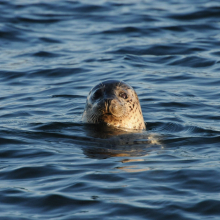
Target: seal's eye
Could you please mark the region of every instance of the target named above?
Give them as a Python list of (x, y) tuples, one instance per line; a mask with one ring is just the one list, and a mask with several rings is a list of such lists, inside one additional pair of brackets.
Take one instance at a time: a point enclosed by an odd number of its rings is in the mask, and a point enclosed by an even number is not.
[(100, 89), (96, 90), (96, 91), (93, 95), (93, 99), (95, 99), (95, 100), (101, 97), (102, 96), (102, 92), (101, 89)]
[(127, 94), (125, 93), (121, 93), (118, 95), (124, 99), (127, 99)]

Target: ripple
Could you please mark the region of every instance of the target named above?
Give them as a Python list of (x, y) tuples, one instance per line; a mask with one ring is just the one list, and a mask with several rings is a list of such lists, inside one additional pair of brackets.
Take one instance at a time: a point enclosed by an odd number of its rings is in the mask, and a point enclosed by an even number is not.
[(55, 53), (52, 53), (44, 51), (41, 51), (36, 53), (35, 52), (34, 56), (41, 57), (46, 57), (49, 58), (47, 57), (51, 58), (57, 57), (61, 56)]
[(220, 7), (207, 7), (200, 10), (194, 11), (190, 13), (180, 13), (171, 15), (168, 17), (179, 20), (184, 20), (188, 21), (193, 20), (205, 19), (206, 18), (210, 19), (214, 18), (218, 18), (220, 17), (219, 12), (220, 11)]
[[(166, 219), (219, 219), (219, 164), (220, 156), (219, 77), (219, 45), (219, 3), (205, 0), (201, 1), (121, 1), (114, 2), (100, 1), (48, 1), (36, 0), (8, 1), (2, 0), (0, 4), (0, 43), (1, 47), (0, 62), (0, 84), (1, 88), (0, 103), (0, 178), (1, 206), (0, 219)], [(126, 81), (135, 88), (140, 100), (146, 124), (148, 130), (138, 133), (130, 133), (104, 126), (83, 124), (81, 118), (87, 96), (91, 88), (103, 79), (114, 79)]]
[(191, 67), (197, 68), (200, 67), (206, 67), (213, 66), (215, 63), (215, 61), (213, 60), (203, 58), (195, 56), (190, 56), (192, 57), (183, 58), (176, 61), (170, 63), (170, 65), (179, 65)]
[(69, 76), (69, 75), (87, 72), (90, 71), (84, 68), (53, 68), (51, 69), (45, 69), (32, 71), (29, 75), (31, 77), (35, 76), (38, 77), (50, 77), (54, 78), (62, 76)]

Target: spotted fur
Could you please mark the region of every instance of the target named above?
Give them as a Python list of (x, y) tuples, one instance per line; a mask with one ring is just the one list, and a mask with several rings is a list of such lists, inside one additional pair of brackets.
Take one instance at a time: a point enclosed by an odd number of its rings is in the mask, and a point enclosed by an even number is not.
[(141, 108), (138, 97), (135, 91), (132, 87), (125, 83), (121, 81), (113, 80), (109, 80), (101, 83), (95, 86), (90, 92), (87, 99), (83, 115), (82, 120), (87, 123), (103, 123), (119, 128), (125, 128), (132, 129), (145, 130), (146, 128), (143, 117)]

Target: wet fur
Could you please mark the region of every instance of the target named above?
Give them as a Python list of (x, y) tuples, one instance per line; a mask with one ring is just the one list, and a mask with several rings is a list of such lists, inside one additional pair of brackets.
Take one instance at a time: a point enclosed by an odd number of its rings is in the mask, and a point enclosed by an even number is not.
[[(135, 129), (142, 130), (146, 129), (143, 117), (141, 108), (138, 97), (136, 93), (132, 87), (122, 81), (109, 80), (101, 83), (94, 87), (90, 92), (87, 98), (85, 109), (83, 115), (82, 120), (87, 123), (103, 123), (119, 128)], [(94, 99), (96, 91), (101, 89), (102, 95), (98, 100)], [(125, 99), (119, 96), (120, 92), (127, 93), (127, 98)], [(110, 105), (108, 100), (111, 100)]]

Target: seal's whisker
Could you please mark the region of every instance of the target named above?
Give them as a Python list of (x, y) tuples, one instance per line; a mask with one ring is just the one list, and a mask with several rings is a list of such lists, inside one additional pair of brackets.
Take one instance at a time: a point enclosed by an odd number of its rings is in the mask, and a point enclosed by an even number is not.
[(91, 117), (93, 123), (97, 123), (98, 121), (98, 115), (94, 114), (92, 114)]

